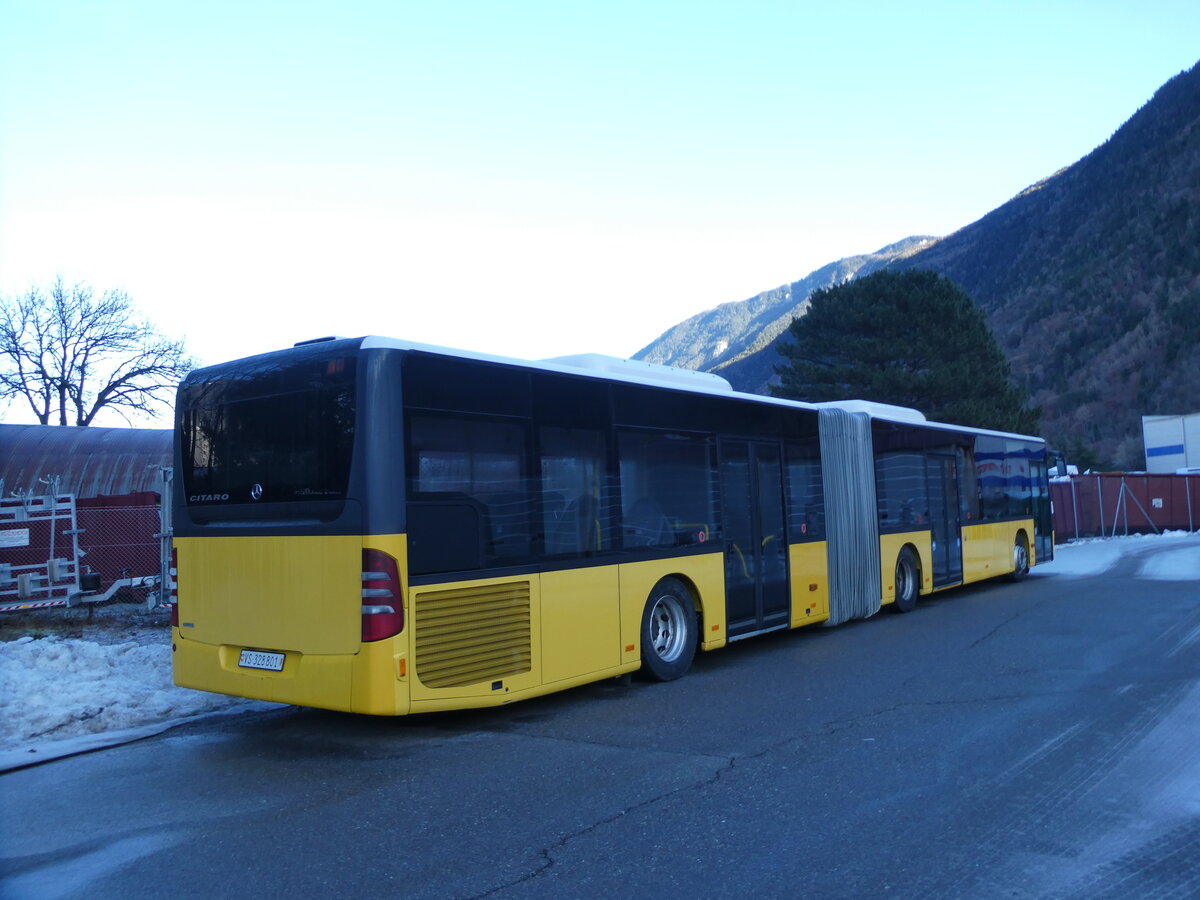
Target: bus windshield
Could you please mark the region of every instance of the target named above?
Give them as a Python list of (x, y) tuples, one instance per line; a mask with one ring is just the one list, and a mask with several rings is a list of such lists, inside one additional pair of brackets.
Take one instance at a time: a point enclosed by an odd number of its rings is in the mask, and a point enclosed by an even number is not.
[(355, 432), (355, 357), (292, 360), (283, 365), (271, 362), (250, 370), (243, 365), (235, 375), (213, 377), (194, 383), (185, 382), (180, 392), (178, 409), (182, 473), (188, 506), (333, 500), (346, 499)]

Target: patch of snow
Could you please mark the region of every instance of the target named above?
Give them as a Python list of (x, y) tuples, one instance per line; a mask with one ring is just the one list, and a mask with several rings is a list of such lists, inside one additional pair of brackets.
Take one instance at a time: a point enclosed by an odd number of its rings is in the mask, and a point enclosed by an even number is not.
[(1141, 566), (1140, 577), (1151, 580), (1182, 581), (1194, 580), (1200, 581), (1200, 547), (1187, 547), (1159, 553), (1145, 560)]
[[(1170, 531), (1159, 535), (1136, 534), (1111, 538), (1095, 538), (1082, 540), (1056, 546), (1054, 559), (1033, 569), (1034, 573), (1081, 577), (1100, 575), (1118, 563), (1123, 556), (1154, 552), (1142, 564), (1142, 576), (1158, 580), (1188, 580), (1200, 578), (1200, 535), (1181, 531)], [(1192, 546), (1166, 550), (1167, 542), (1184, 542)]]
[(1036, 566), (1032, 571), (1037, 574), (1050, 574), (1079, 577), (1083, 577), (1101, 574), (1116, 564), (1122, 555), (1121, 550), (1110, 541), (1096, 541), (1075, 542), (1055, 547), (1053, 560)]
[(38, 639), (28, 636), (0, 644), (0, 770), (154, 734), (186, 719), (211, 713), (251, 707), (251, 701), (176, 687), (172, 682), (170, 643), (141, 644), (135, 641), (107, 644), (84, 639), (49, 637)]

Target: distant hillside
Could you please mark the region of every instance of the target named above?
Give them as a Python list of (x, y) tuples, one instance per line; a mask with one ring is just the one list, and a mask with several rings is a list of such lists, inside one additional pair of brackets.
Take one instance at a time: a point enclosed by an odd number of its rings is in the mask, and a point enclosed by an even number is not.
[[(1085, 447), (1104, 461), (1123, 468), (1142, 467), (1140, 416), (1200, 410), (1200, 65), (1172, 79), (1104, 144), (1075, 164), (1033, 186), (978, 221), (941, 240), (923, 243), (882, 263), (897, 268), (928, 268), (945, 274), (966, 289), (984, 310), (1018, 377), (1044, 411), (1044, 431), (1051, 441), (1069, 451)], [(662, 353), (674, 364), (718, 371), (740, 389), (763, 392), (781, 358), (771, 344), (793, 315), (802, 312), (806, 280), (739, 304), (727, 304), (681, 324), (641, 352), (649, 360)], [(754, 329), (762, 314), (749, 314), (747, 305), (787, 290), (772, 321), (773, 334)], [(723, 315), (738, 326), (723, 331), (717, 326)], [(871, 272), (864, 263), (852, 275)], [(835, 282), (831, 275), (814, 289)]]
[(1046, 435), (1065, 446), (1078, 442), (1093, 448), (1101, 458), (1126, 469), (1143, 467), (1140, 416), (1200, 410), (1200, 65), (1168, 81), (1110, 140), (1074, 165), (1041, 182), (973, 224), (896, 265), (937, 270), (962, 285), (987, 312), (995, 334), (1036, 403), (1043, 407)]
[(726, 303), (692, 317), (673, 327), (632, 357), (636, 359), (667, 365), (712, 371), (765, 347), (787, 328), (793, 318), (805, 311), (807, 298), (815, 290), (844, 282), (854, 277), (864, 276), (896, 260), (916, 252), (937, 239), (928, 237), (909, 237), (873, 253), (845, 258), (824, 266), (798, 281), (767, 291), (747, 300)]

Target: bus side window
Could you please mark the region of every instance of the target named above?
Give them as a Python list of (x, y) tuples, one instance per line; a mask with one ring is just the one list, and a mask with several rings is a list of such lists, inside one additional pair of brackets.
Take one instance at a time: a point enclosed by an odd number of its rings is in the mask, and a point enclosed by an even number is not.
[(973, 449), (959, 447), (957, 450), (959, 485), (960, 522), (965, 525), (977, 523), (981, 517), (979, 481)]
[(980, 435), (975, 441), (975, 456), (979, 487), (981, 507), (981, 518), (986, 521), (1000, 520), (1007, 516), (1007, 464), (1003, 438), (986, 435)]
[(794, 542), (820, 539), (824, 538), (825, 523), (824, 496), (819, 448), (814, 445), (789, 444), (787, 448), (787, 484), (789, 540)]
[(1032, 455), (1032, 448), (1024, 441), (1013, 439), (1005, 439), (1005, 456), (1008, 475), (1008, 515), (1024, 517), (1033, 515), (1033, 482), (1031, 478), (1030, 460)]
[(890, 452), (878, 454), (875, 463), (876, 488), (880, 527), (886, 529), (906, 529), (910, 530), (926, 527), (929, 520), (929, 503), (926, 485), (925, 463), (922, 454), (911, 452)]
[(716, 527), (713, 441), (706, 436), (644, 431), (626, 431), (619, 435), (620, 480), (622, 499), (622, 525), (623, 545), (627, 547), (682, 546), (704, 543), (715, 536)]
[(553, 427), (544, 427), (539, 431), (543, 530), (546, 553), (550, 555), (582, 555), (606, 549), (605, 536), (607, 529), (603, 521), (604, 499), (602, 495), (605, 467), (605, 446), (602, 434), (598, 431)]
[[(530, 524), (531, 501), (523, 466), (526, 451), (525, 428), (516, 422), (468, 417), (414, 417), (411, 424), (409, 539), (430, 565), (447, 565), (449, 560), (469, 560), (481, 555), (480, 567), (515, 562), (531, 558), (533, 542)], [(460, 553), (439, 545), (460, 543), (467, 545)]]

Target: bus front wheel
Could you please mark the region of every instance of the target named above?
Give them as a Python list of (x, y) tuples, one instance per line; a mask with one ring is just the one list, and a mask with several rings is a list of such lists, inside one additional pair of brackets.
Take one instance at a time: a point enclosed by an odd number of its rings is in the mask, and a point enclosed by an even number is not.
[(698, 636), (697, 617), (690, 592), (678, 579), (666, 578), (656, 584), (647, 601), (641, 622), (641, 653), (643, 668), (656, 681), (668, 681), (677, 679), (687, 672), (695, 655)]
[(896, 565), (894, 580), (895, 599), (892, 605), (893, 611), (900, 613), (907, 613), (912, 611), (916, 606), (919, 593), (919, 569), (911, 547), (904, 547), (899, 554)]

